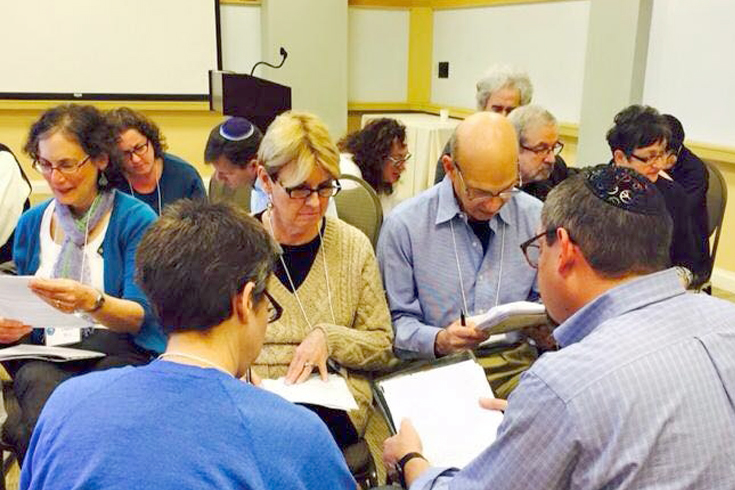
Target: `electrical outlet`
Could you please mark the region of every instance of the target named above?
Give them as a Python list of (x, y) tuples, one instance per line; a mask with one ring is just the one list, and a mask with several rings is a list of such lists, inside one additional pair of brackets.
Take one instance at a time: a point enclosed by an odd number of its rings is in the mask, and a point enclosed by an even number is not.
[(438, 78), (449, 78), (449, 62), (444, 61), (446, 62), (439, 62), (438, 65)]

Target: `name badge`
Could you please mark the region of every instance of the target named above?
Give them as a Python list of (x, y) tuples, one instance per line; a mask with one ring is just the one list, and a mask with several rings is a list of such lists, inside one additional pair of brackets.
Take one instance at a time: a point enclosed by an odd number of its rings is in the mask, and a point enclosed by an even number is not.
[(67, 345), (77, 343), (81, 341), (81, 329), (59, 329), (50, 327), (44, 329), (45, 335), (45, 345), (50, 346)]

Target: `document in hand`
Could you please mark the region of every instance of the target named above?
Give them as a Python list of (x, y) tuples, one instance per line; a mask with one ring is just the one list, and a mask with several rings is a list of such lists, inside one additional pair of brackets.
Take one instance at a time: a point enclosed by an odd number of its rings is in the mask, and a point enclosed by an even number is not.
[(503, 416), (500, 412), (483, 409), (479, 405), (480, 397), (494, 397), (482, 367), (466, 354), (457, 359), (437, 361), (436, 365), (417, 371), (408, 371), (377, 380), (374, 385), (377, 400), (394, 432), (400, 427), (402, 419), (409, 418), (420, 435), (423, 445), (423, 453), (433, 466), (463, 467), (494, 441)]
[(303, 403), (322, 406), (345, 411), (356, 410), (358, 406), (343, 377), (337, 374), (329, 374), (327, 382), (323, 381), (318, 375), (314, 375), (302, 383), (287, 385), (284, 378), (272, 379), (262, 379), (261, 388), (276, 394), (294, 403)]
[(11, 347), (0, 349), (0, 361), (16, 360), (21, 359), (36, 359), (54, 362), (63, 362), (105, 357), (104, 353), (93, 351), (71, 348), (53, 346), (26, 344), (21, 344)]
[(73, 314), (64, 313), (54, 308), (46, 303), (29, 289), (28, 282), (34, 276), (20, 276), (0, 275), (0, 317), (16, 320), (20, 321), (35, 328), (43, 328), (52, 327), (58, 329), (81, 328), (93, 326), (90, 322)]
[(505, 333), (529, 327), (533, 327), (543, 325), (548, 322), (548, 318), (546, 314), (544, 305), (539, 303), (524, 301), (517, 301), (496, 306), (490, 309), (485, 313), (466, 318), (475, 323), (478, 329), (484, 330), (492, 335)]

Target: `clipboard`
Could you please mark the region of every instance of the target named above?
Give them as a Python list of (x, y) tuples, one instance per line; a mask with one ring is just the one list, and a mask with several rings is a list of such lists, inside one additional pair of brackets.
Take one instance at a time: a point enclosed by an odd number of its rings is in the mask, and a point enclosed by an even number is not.
[(494, 441), (499, 426), (502, 421), (502, 413), (481, 409), (478, 398), (494, 396), (483, 371), (470, 351), (432, 361), (421, 361), (395, 373), (375, 379), (373, 383), (374, 397), (387, 422), (392, 434), (396, 433), (402, 418), (409, 417), (422, 438), (424, 448), (423, 453), (432, 464), (438, 466), (463, 467)]

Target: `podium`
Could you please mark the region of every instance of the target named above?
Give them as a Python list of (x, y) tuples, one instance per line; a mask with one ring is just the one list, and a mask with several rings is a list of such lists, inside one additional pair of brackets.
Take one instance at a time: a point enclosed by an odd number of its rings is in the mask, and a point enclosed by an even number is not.
[(243, 117), (251, 121), (264, 133), (276, 116), (291, 109), (291, 88), (263, 79), (245, 74), (238, 74), (229, 72), (209, 70), (209, 94), (210, 110), (218, 111), (225, 115)]

